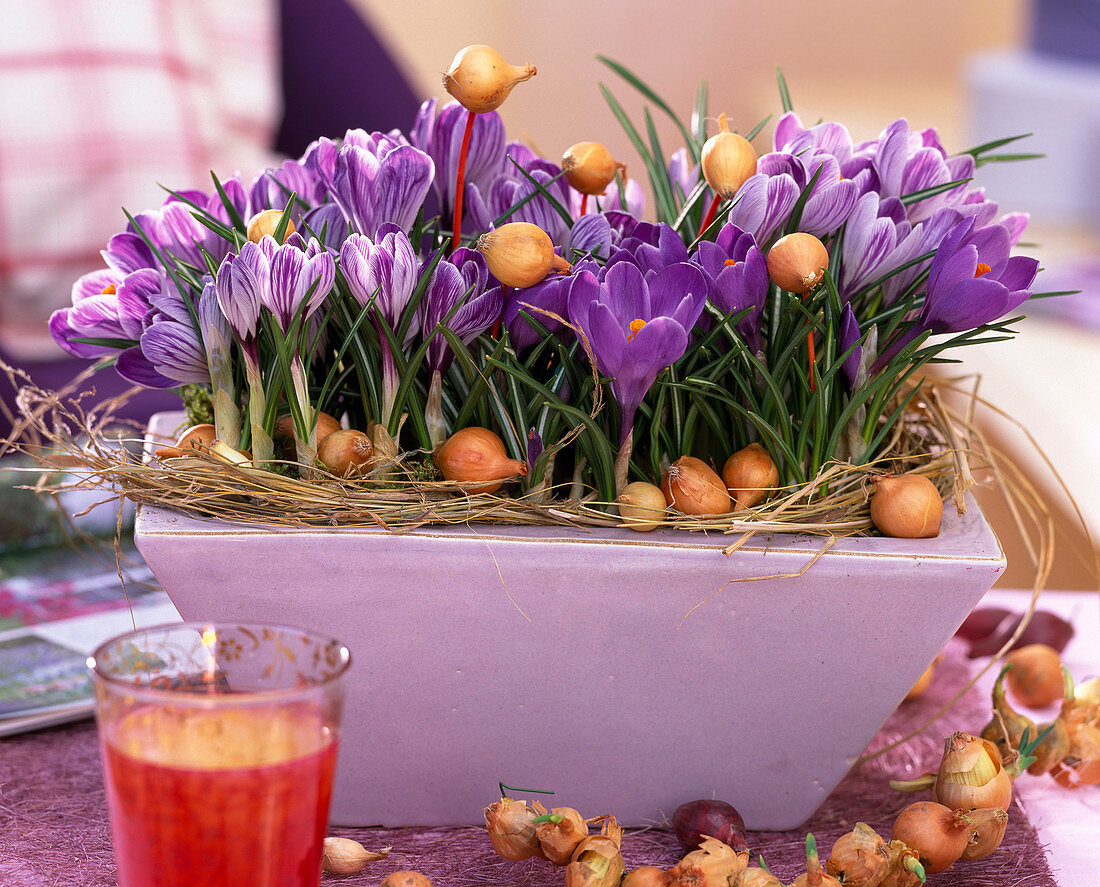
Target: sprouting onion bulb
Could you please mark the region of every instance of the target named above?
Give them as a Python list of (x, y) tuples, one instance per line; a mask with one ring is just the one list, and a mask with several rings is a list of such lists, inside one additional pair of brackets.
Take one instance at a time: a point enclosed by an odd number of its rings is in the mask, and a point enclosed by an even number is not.
[(506, 796), (485, 808), (484, 817), (490, 842), (496, 852), (506, 860), (518, 861), (543, 855), (537, 835), (537, 826), (534, 820), (546, 812), (544, 807), (536, 801), (529, 808), (526, 801), (513, 799)]
[(917, 852), (920, 862), (928, 873), (938, 873), (950, 868), (961, 856), (969, 843), (971, 821), (962, 810), (955, 810), (933, 801), (921, 801), (910, 805), (900, 812), (893, 825), (891, 839), (901, 841)]
[(729, 130), (727, 119), (724, 113), (718, 116), (719, 132), (706, 141), (701, 151), (700, 167), (708, 185), (724, 199), (731, 199), (745, 182), (757, 172), (757, 155), (751, 144), (742, 136)]
[(875, 489), (870, 502), (870, 516), (875, 526), (887, 536), (902, 538), (931, 538), (939, 534), (943, 511), (943, 501), (937, 488), (928, 478), (921, 475), (887, 476), (875, 477)]
[(569, 185), (582, 194), (593, 195), (603, 194), (607, 188), (615, 179), (616, 172), (621, 169), (625, 170), (625, 166), (614, 159), (609, 151), (603, 144), (596, 142), (581, 142), (573, 145), (565, 151), (562, 161), (564, 176)]
[(541, 282), (553, 269), (568, 273), (572, 266), (555, 253), (553, 244), (548, 234), (536, 225), (525, 222), (512, 222), (483, 234), (478, 238), (477, 247), (485, 259), (489, 270), (502, 284), (516, 288), (529, 287)]
[(470, 112), (483, 113), (495, 110), (505, 101), (515, 85), (536, 75), (537, 71), (534, 65), (512, 66), (496, 50), (486, 45), (469, 45), (460, 50), (455, 56), (450, 68), (443, 77), (443, 87)]
[(808, 293), (822, 283), (825, 271), (829, 265), (829, 254), (820, 240), (814, 235), (802, 232), (795, 232), (779, 239), (768, 252), (766, 260), (767, 269), (770, 279), (782, 289), (800, 295)]
[(434, 461), (446, 480), (461, 482), (463, 491), (470, 493), (491, 493), (499, 489), (508, 478), (527, 475), (527, 463), (509, 458), (503, 441), (492, 430), (473, 426), (458, 431), (441, 444), (434, 453)]

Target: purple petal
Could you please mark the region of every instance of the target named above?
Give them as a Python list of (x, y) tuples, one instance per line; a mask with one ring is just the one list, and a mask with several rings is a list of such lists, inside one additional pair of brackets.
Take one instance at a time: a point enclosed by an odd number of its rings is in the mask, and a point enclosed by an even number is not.
[(177, 380), (167, 377), (156, 371), (155, 367), (143, 353), (140, 346), (136, 345), (121, 352), (115, 365), (115, 369), (118, 374), (129, 381), (148, 388), (163, 389), (176, 387), (180, 384)]
[(432, 183), (435, 169), (431, 157), (416, 148), (406, 145), (390, 151), (382, 161), (378, 179), (380, 194), (376, 226), (390, 222), (407, 232), (411, 227)]
[(210, 384), (210, 377), (205, 351), (194, 328), (173, 322), (166, 321), (152, 324), (141, 337), (141, 350), (157, 372), (164, 377), (175, 380), (176, 384)]
[(125, 276), (121, 273), (112, 269), (100, 269), (83, 275), (74, 282), (71, 293), (71, 301), (73, 305), (86, 298), (103, 294), (109, 291), (114, 292)]
[(683, 262), (668, 266), (649, 280), (650, 313), (646, 320), (663, 316), (672, 318), (686, 330), (692, 330), (704, 307), (707, 294), (706, 279), (700, 270), (688, 263)]
[(69, 354), (84, 359), (92, 359), (118, 353), (118, 349), (112, 347), (93, 345), (71, 341), (73, 339), (85, 336), (89, 334), (75, 328), (70, 322), (71, 307), (54, 311), (48, 322), (48, 327), (52, 336), (59, 346)]

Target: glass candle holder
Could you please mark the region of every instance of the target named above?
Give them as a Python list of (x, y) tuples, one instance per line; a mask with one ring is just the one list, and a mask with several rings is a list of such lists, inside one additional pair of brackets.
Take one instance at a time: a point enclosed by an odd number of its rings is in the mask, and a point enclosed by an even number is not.
[(340, 641), (300, 629), (276, 625), (179, 623), (138, 630), (103, 643), (89, 659), (96, 699), (96, 712), (119, 887), (183, 887), (251, 884), (266, 887), (316, 887), (320, 880), (322, 853), (335, 770), (349, 651)]

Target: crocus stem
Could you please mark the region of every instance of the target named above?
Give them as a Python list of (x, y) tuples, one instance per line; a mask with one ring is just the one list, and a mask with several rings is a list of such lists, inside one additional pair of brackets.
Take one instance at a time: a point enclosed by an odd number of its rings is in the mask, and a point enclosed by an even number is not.
[(433, 371), (430, 384), (424, 412), (426, 426), (428, 431), (430, 444), (433, 449), (446, 437), (446, 425), (442, 414), (441, 397), (441, 372), (437, 369)]
[(815, 374), (814, 370), (815, 362), (815, 345), (813, 333), (811, 332), (807, 334), (808, 362), (808, 374), (810, 389), (811, 393), (815, 391)]
[(451, 249), (452, 252), (461, 245), (461, 225), (466, 161), (476, 113), (467, 109), (467, 118), (460, 150), (456, 175), (456, 187), (454, 205), (453, 237)]
[(254, 344), (250, 349), (247, 345), (243, 350), (245, 357), (246, 376), (249, 387), (249, 413), (253, 462), (256, 466), (262, 466), (274, 458), (273, 442), (264, 425), (264, 415), (266, 411), (266, 397)]
[(299, 355), (295, 355), (291, 365), (291, 373), (295, 395), (303, 421), (303, 428), (295, 427), (295, 440), (297, 460), (307, 471), (313, 468), (317, 457), (317, 431), (312, 408), (309, 397), (305, 368)]
[(582, 197), (581, 205), (580, 210), (580, 215), (583, 216), (586, 214), (589, 195), (586, 192)]
[(720, 194), (716, 192), (702, 220), (697, 237), (697, 239), (702, 237), (704, 233), (713, 222), (722, 199)]
[(234, 449), (240, 449), (241, 417), (236, 401), (236, 393), (230, 355), (230, 343), (213, 329), (204, 341), (211, 380), (213, 413), (217, 438), (221, 440)]
[[(494, 322), (492, 330), (492, 336), (494, 339), (498, 339), (501, 332), (501, 321), (499, 319)], [(507, 302), (509, 291), (508, 285), (501, 284), (502, 300), (503, 302)]]
[(388, 427), (392, 415), (398, 387), (400, 382), (395, 361), (387, 341), (383, 340), (381, 344), (382, 360), (382, 406), (380, 422), (383, 426)]
[(615, 485), (616, 494), (620, 494), (627, 485), (630, 459), (632, 453), (633, 433), (633, 426), (624, 435), (614, 463)]

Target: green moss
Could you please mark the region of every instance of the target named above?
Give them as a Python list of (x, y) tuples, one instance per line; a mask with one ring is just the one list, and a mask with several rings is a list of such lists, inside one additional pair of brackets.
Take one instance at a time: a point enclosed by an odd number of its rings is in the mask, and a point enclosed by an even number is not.
[(184, 407), (189, 425), (204, 424), (214, 424), (214, 418), (211, 393), (206, 386), (195, 384), (182, 386), (181, 393)]

